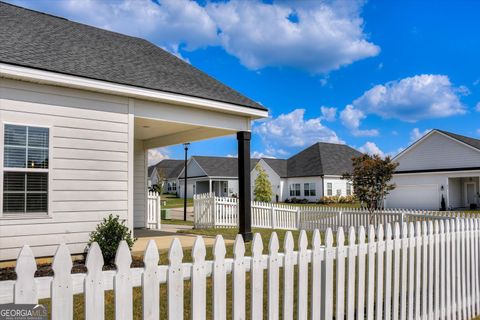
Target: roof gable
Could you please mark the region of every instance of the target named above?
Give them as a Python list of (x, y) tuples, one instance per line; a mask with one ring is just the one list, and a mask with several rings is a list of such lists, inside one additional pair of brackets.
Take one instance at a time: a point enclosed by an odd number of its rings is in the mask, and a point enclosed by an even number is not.
[(480, 163), (480, 149), (474, 145), (480, 142), (479, 140), (440, 130), (432, 130), (394, 158), (399, 164), (397, 171), (403, 171), (453, 169), (478, 167)]
[(145, 40), (70, 21), (65, 19), (0, 2), (0, 62), (5, 63), (121, 84), (213, 100), (260, 110), (267, 110), (262, 106), (173, 55)]

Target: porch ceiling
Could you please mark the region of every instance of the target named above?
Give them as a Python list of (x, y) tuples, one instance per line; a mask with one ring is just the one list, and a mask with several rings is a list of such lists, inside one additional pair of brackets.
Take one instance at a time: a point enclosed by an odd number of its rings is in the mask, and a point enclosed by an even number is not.
[(147, 149), (152, 148), (161, 147), (183, 143), (197, 141), (236, 133), (235, 130), (222, 129), (196, 125), (174, 122), (136, 117), (135, 122), (134, 133), (135, 139), (139, 139), (144, 141), (144, 145)]

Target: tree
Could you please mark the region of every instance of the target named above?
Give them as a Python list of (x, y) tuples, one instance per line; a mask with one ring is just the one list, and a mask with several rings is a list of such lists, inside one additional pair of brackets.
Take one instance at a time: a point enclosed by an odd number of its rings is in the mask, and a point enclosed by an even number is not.
[(353, 186), (356, 197), (362, 202), (366, 204), (370, 214), (370, 223), (373, 223), (373, 213), (379, 206), (386, 195), (388, 195), (391, 190), (395, 189), (395, 184), (390, 183), (398, 163), (393, 162), (389, 156), (383, 158), (378, 155), (370, 155), (366, 154), (361, 156), (352, 158), (353, 166), (353, 171), (350, 173), (344, 173), (343, 178), (351, 181)]
[(268, 175), (262, 167), (258, 164), (257, 164), (255, 168), (257, 170), (258, 174), (258, 175), (255, 181), (254, 190), (254, 200), (257, 201), (266, 202), (270, 202), (272, 197), (272, 186)]
[(166, 177), (165, 171), (164, 168), (158, 168), (157, 166), (156, 174), (156, 178), (157, 182), (154, 186), (154, 190), (158, 192), (158, 194), (162, 195), (165, 189)]

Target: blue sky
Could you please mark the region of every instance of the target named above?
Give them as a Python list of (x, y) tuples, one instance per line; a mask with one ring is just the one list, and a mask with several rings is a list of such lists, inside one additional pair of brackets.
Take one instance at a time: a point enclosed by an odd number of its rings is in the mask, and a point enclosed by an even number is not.
[[(212, 1), (160, 0), (154, 2), (147, 0), (89, 1), (17, 0), (12, 3), (65, 17), (72, 20), (145, 38), (181, 57), (195, 66), (264, 105), (270, 110), (270, 117), (253, 125), (252, 151), (258, 156), (287, 157), (318, 141), (342, 142), (366, 152), (394, 155), (432, 127), (480, 138), (480, 36), (479, 1), (267, 1)], [(209, 141), (192, 143), (191, 154), (204, 155), (236, 155), (235, 137), (225, 137)], [(151, 152), (151, 163), (162, 157), (183, 158), (182, 146), (174, 146)]]

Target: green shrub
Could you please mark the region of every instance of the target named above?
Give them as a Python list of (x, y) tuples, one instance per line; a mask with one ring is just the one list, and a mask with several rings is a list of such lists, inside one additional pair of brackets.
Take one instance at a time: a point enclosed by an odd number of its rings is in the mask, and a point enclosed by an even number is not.
[(102, 252), (105, 265), (113, 265), (114, 263), (116, 252), (122, 239), (126, 241), (130, 249), (131, 249), (136, 239), (132, 237), (132, 233), (125, 224), (125, 221), (121, 221), (118, 215), (114, 217), (111, 213), (107, 218), (104, 218), (102, 223), (98, 224), (96, 230), (90, 233), (90, 237), (87, 248), (88, 249), (93, 242), (97, 242)]

